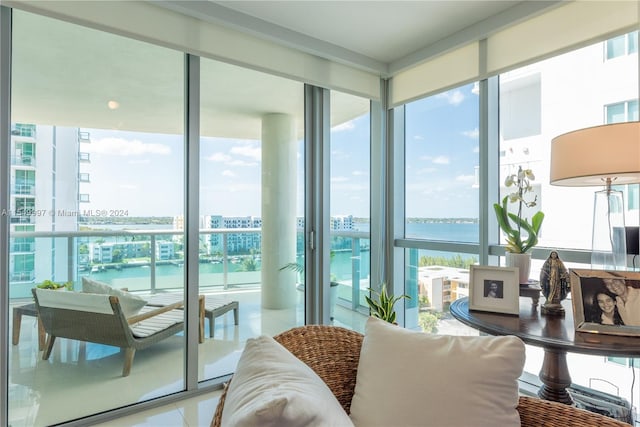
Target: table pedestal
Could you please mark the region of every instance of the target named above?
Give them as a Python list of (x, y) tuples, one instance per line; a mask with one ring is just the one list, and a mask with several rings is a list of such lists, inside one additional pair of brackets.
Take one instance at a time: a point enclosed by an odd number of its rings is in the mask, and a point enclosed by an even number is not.
[(543, 399), (560, 402), (566, 404), (573, 404), (573, 400), (566, 389), (571, 385), (571, 379), (568, 368), (566, 356), (567, 352), (565, 351), (550, 349), (545, 349), (544, 358), (539, 377), (543, 383), (537, 395)]

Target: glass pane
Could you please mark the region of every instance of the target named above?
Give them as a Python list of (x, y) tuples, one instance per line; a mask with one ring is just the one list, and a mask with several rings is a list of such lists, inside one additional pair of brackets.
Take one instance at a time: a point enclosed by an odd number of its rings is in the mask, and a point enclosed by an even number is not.
[(606, 40), (606, 58), (609, 59), (615, 58), (621, 56), (625, 54), (625, 42), (626, 36), (619, 36), (612, 39)]
[(330, 271), (331, 275), (330, 300), (330, 317), (335, 325), (356, 329), (360, 326), (359, 315), (353, 313), (359, 306), (368, 307), (364, 298), (368, 294), (370, 271), (370, 103), (368, 99), (331, 91), (331, 169), (330, 200), (331, 218), (330, 222), (331, 252)]
[(301, 225), (304, 218), (304, 193), (297, 190), (304, 188), (304, 154), (302, 142), (304, 138), (304, 89), (301, 83), (207, 59), (201, 59), (201, 86), (200, 215), (202, 224), (200, 238), (200, 293), (205, 299), (205, 340), (201, 345), (200, 380), (211, 379), (232, 373), (247, 339), (263, 334), (274, 335), (292, 327), (304, 324), (304, 284), (300, 281), (304, 276), (296, 267), (304, 265)]
[(606, 106), (606, 123), (617, 123), (625, 121), (626, 114), (625, 107), (625, 103), (620, 103), (612, 105)]
[(419, 328), (426, 333), (457, 335), (478, 335), (478, 331), (464, 325), (453, 318), (449, 312), (449, 306), (457, 299), (469, 296), (469, 267), (479, 261), (477, 255), (438, 251), (411, 249), (405, 249), (405, 293), (412, 298), (405, 302), (406, 307), (405, 316), (406, 327), (413, 329)]
[[(533, 182), (537, 203), (535, 210), (540, 209), (545, 213), (538, 246), (563, 249), (591, 249), (594, 193), (602, 187), (563, 187), (550, 185), (550, 146), (552, 138), (567, 132), (611, 122), (628, 120), (631, 102), (636, 102), (638, 90), (638, 67), (637, 58), (619, 52), (620, 37), (610, 41), (595, 44), (500, 75), (500, 165), (501, 181), (520, 167), (533, 169), (536, 178)], [(611, 387), (593, 377), (595, 373), (619, 390), (619, 396), (631, 400), (631, 384), (627, 369), (605, 361), (604, 357), (569, 354), (568, 359), (573, 383), (611, 393)], [(526, 372), (537, 375), (543, 362), (544, 353), (541, 349), (527, 346)], [(638, 211), (629, 204), (625, 215), (627, 224), (638, 224)], [(530, 278), (537, 280), (544, 260), (533, 259)], [(609, 58), (613, 52), (621, 55), (614, 61), (602, 61), (602, 53), (605, 48)], [(567, 268), (589, 268), (591, 266), (565, 262)], [(517, 133), (512, 131), (522, 127), (535, 131)], [(620, 186), (626, 192), (638, 186)], [(501, 194), (507, 194), (506, 188), (501, 188)], [(637, 395), (635, 395), (633, 404), (637, 405)], [(581, 153), (576, 153), (577, 162)]]
[(637, 53), (638, 51), (638, 37), (639, 31), (635, 31), (629, 34), (628, 35), (628, 54)]
[[(13, 425), (52, 425), (184, 390), (184, 363), (183, 310), (175, 310), (160, 317), (151, 317), (145, 333), (140, 322), (124, 327), (137, 310), (150, 311), (150, 306), (139, 308), (162, 288), (182, 292), (184, 281), (176, 266), (181, 258), (182, 231), (175, 231), (173, 217), (183, 213), (184, 200), (183, 85), (183, 54), (171, 50), (14, 10), (11, 139), (11, 205), (9, 307), (17, 322), (9, 359), (9, 423)], [(38, 327), (32, 289), (48, 281), (60, 284), (71, 283), (72, 291), (39, 290), (40, 317), (46, 331), (57, 336), (47, 359), (43, 361), (43, 336)], [(133, 361), (130, 340), (134, 333), (140, 346)], [(97, 292), (119, 292), (118, 303)], [(83, 282), (84, 277), (99, 282), (92, 289)], [(145, 338), (155, 328), (161, 331), (157, 338)], [(70, 310), (59, 304), (66, 301), (77, 309)]]
[(477, 85), (469, 84), (443, 93), (419, 100), (406, 105), (405, 162), (406, 237), (445, 241), (478, 242), (478, 219), (479, 205), (477, 176), (478, 154), (479, 104)]
[[(532, 196), (537, 196), (537, 205), (524, 216), (529, 218), (533, 211), (541, 210), (546, 214), (540, 233), (539, 246), (558, 248), (591, 249), (591, 236), (594, 193), (602, 187), (571, 187), (553, 186), (549, 184), (550, 164), (550, 143), (555, 136), (578, 129), (604, 124), (605, 120), (621, 117), (628, 101), (636, 99), (638, 88), (638, 68), (637, 57), (626, 56), (613, 62), (602, 62), (603, 42), (555, 57), (500, 75), (500, 183), (504, 183), (506, 176), (517, 171), (518, 167), (533, 169), (535, 177)], [(512, 132), (522, 127), (530, 130), (527, 132)], [(502, 185), (500, 195), (507, 195), (507, 189)], [(535, 279), (539, 273), (532, 269), (531, 277)], [(632, 212), (624, 212), (628, 219), (633, 218)], [(601, 111), (607, 112), (604, 118)]]

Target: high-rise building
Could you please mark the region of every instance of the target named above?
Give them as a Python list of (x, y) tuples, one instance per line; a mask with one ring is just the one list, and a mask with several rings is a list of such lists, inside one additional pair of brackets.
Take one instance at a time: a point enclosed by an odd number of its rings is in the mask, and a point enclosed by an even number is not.
[(76, 264), (68, 261), (77, 257), (66, 255), (70, 248), (67, 239), (23, 237), (18, 232), (46, 232), (77, 231), (79, 207), (81, 201), (89, 198), (81, 193), (81, 186), (89, 182), (89, 174), (81, 171), (81, 164), (89, 161), (88, 153), (80, 153), (80, 142), (89, 142), (89, 135), (76, 128), (16, 123), (11, 127), (11, 164), (10, 214), (11, 233), (15, 236), (11, 239), (9, 272), (13, 295), (28, 295), (33, 284), (44, 280), (65, 281), (72, 279)]

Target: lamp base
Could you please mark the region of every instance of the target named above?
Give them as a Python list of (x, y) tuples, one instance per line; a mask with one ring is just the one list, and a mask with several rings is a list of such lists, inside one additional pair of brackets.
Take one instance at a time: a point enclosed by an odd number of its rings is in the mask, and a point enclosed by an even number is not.
[(594, 211), (592, 241), (592, 250), (591, 267), (594, 269), (617, 270), (626, 270), (627, 265), (626, 258), (626, 248), (623, 195), (621, 191), (613, 190), (609, 188), (596, 192), (594, 198)]

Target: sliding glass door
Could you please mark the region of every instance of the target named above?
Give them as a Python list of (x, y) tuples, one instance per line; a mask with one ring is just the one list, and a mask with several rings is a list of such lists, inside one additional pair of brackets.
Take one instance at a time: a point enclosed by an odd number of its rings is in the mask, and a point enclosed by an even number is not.
[[(74, 309), (58, 308), (48, 322), (68, 325), (60, 329), (47, 358), (43, 361), (42, 333), (36, 320), (32, 289), (47, 281), (70, 284), (65, 296), (55, 297), (68, 303), (78, 297), (77, 293), (88, 290), (87, 279), (111, 292), (129, 291), (118, 300), (122, 309), (125, 298), (140, 298), (148, 302), (158, 293), (183, 292), (184, 282), (181, 272), (183, 232), (175, 224), (184, 211), (183, 53), (19, 11), (14, 11), (12, 73), (9, 268), (9, 311), (12, 315), (13, 344), (9, 355), (9, 425), (39, 426), (60, 423), (184, 390), (184, 333), (175, 333), (136, 351), (127, 377), (125, 372), (127, 343), (111, 329), (97, 327), (83, 339), (69, 339), (92, 319), (100, 319), (99, 310), (84, 300)], [(176, 310), (174, 322), (182, 323), (184, 310)]]

